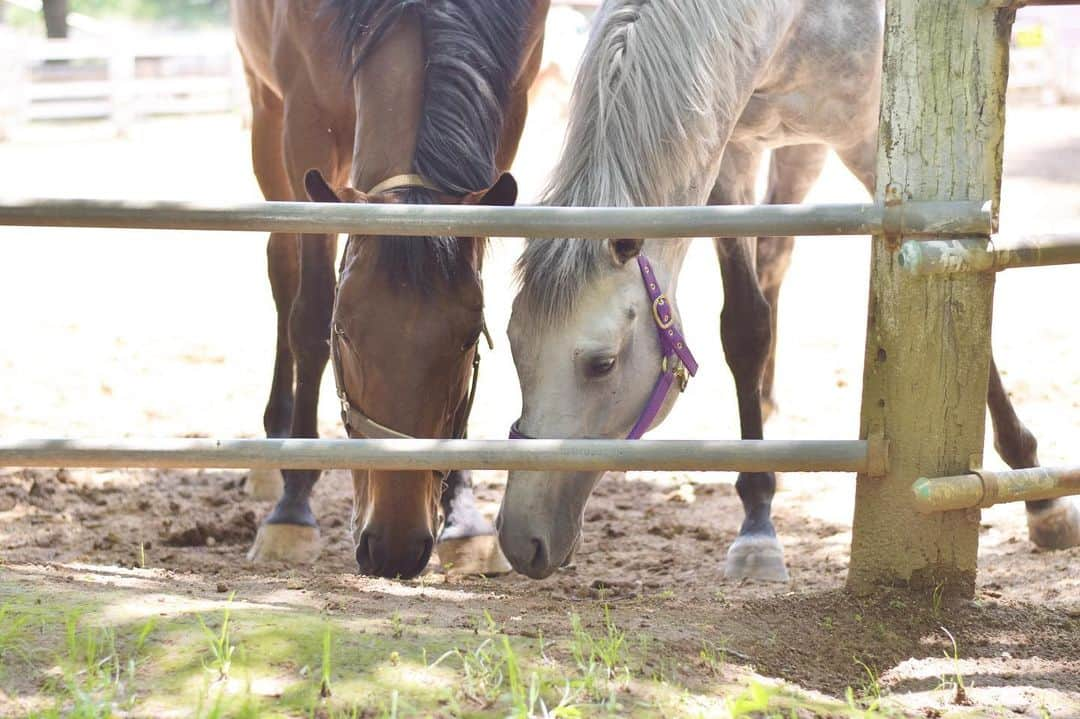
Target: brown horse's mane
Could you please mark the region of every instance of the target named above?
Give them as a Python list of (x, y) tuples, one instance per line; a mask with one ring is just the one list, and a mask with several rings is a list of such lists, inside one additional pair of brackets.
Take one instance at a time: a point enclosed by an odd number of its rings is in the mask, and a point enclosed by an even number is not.
[[(426, 52), (425, 93), (414, 161), (415, 170), (447, 194), (461, 196), (490, 187), (497, 177), (496, 155), (511, 87), (520, 66), (534, 0), (323, 0), (341, 38), (343, 60), (355, 71), (391, 28), (410, 12), (421, 19)], [(379, 259), (389, 273), (414, 286), (425, 287), (434, 269), (450, 279), (461, 265), (464, 244), (451, 237), (434, 237), (425, 242), (399, 237), (380, 242)], [(434, 193), (421, 187), (405, 191), (401, 198), (405, 203), (425, 204), (438, 202)]]

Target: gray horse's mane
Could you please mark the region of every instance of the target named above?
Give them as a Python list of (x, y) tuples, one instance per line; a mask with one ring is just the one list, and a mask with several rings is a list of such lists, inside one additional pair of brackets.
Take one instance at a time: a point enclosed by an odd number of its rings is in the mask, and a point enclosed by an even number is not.
[[(710, 188), (700, 187), (713, 179), (698, 177), (713, 159), (702, 155), (718, 153), (747, 98), (741, 96), (752, 57), (765, 51), (761, 30), (776, 13), (777, 0), (608, 0), (600, 10), (579, 68), (570, 103), (570, 116), (564, 148), (541, 203), (556, 206), (624, 206), (697, 204)], [(553, 321), (566, 316), (583, 288), (610, 262), (603, 242), (564, 238), (529, 241), (516, 269), (531, 316)]]

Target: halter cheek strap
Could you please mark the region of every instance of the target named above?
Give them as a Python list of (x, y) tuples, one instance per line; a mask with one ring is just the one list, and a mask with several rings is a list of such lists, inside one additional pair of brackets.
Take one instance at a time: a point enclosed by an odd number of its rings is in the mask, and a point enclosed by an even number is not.
[[(372, 419), (350, 400), (346, 392), (340, 348), (342, 344), (356, 355), (341, 325), (334, 323), (330, 340), (333, 371), (338, 398), (341, 404), (342, 419), (349, 436), (357, 434), (370, 439), (412, 439), (412, 436), (395, 430)], [(420, 174), (400, 174), (385, 179), (368, 190), (367, 194), (379, 194), (402, 188), (419, 187), (442, 193), (440, 189)], [(471, 380), (464, 412), (459, 426), (453, 426), (453, 438), (464, 438), (478, 382), (480, 361), (479, 342), (478, 338), (472, 363)], [(493, 349), (493, 343), (484, 322), (482, 335), (487, 341), (489, 348)], [(346, 262), (343, 256), (342, 265)]]
[(650, 264), (645, 254), (639, 254), (637, 260), (646, 291), (651, 303), (651, 310), (662, 354), (661, 369), (648, 402), (626, 439), (640, 439), (652, 424), (662, 407), (673, 383), (678, 382), (680, 391), (685, 391), (689, 378), (697, 374), (698, 363), (689, 349), (680, 330), (676, 325), (670, 302), (661, 289)]
[[(332, 327), (331, 348), (331, 361), (338, 398), (341, 405), (341, 415), (347, 433), (351, 436), (358, 434), (369, 439), (412, 439), (412, 436), (393, 429), (376, 421), (370, 417), (351, 401), (346, 392), (339, 346), (343, 345), (355, 354), (342, 327), (336, 323)], [(464, 438), (467, 424), (472, 409), (478, 382), (480, 363), (479, 338), (478, 338), (472, 362), (470, 386), (465, 401), (465, 409), (460, 422), (461, 426), (453, 426), (452, 437), (456, 439)], [(485, 324), (482, 335), (487, 340), (489, 348), (494, 348)]]
[[(661, 369), (647, 403), (626, 438), (632, 440), (640, 439), (653, 423), (663, 406), (673, 384), (678, 383), (680, 391), (685, 391), (690, 377), (696, 375), (698, 365), (675, 321), (670, 302), (659, 286), (659, 282), (647, 257), (643, 253), (638, 255), (637, 262), (651, 307), (651, 311), (661, 351)], [(516, 421), (509, 432), (509, 439), (530, 439), (534, 438), (521, 432)]]

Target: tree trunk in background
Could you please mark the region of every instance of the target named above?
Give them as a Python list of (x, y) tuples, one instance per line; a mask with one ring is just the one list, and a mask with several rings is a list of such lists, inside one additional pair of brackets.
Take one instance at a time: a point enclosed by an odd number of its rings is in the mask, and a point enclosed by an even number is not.
[(46, 36), (51, 39), (64, 38), (68, 37), (68, 29), (67, 16), (69, 8), (69, 4), (68, 0), (42, 0), (42, 9), (46, 27)]

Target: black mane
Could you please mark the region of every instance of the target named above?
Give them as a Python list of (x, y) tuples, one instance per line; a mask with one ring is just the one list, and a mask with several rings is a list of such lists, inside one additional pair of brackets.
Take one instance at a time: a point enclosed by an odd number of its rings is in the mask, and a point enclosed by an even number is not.
[[(521, 64), (527, 24), (532, 14), (533, 0), (324, 0), (341, 36), (343, 59), (355, 72), (391, 28), (409, 12), (421, 20), (426, 51), (426, 74), (422, 114), (416, 143), (415, 170), (447, 194), (461, 196), (491, 187), (498, 171), (495, 160), (512, 84)], [(452, 238), (429, 238), (429, 242), (396, 238), (383, 244), (380, 257), (388, 262), (387, 269), (415, 284), (434, 266), (450, 272), (458, 265), (458, 243)], [(430, 191), (409, 189), (405, 202), (424, 203), (436, 201)]]

